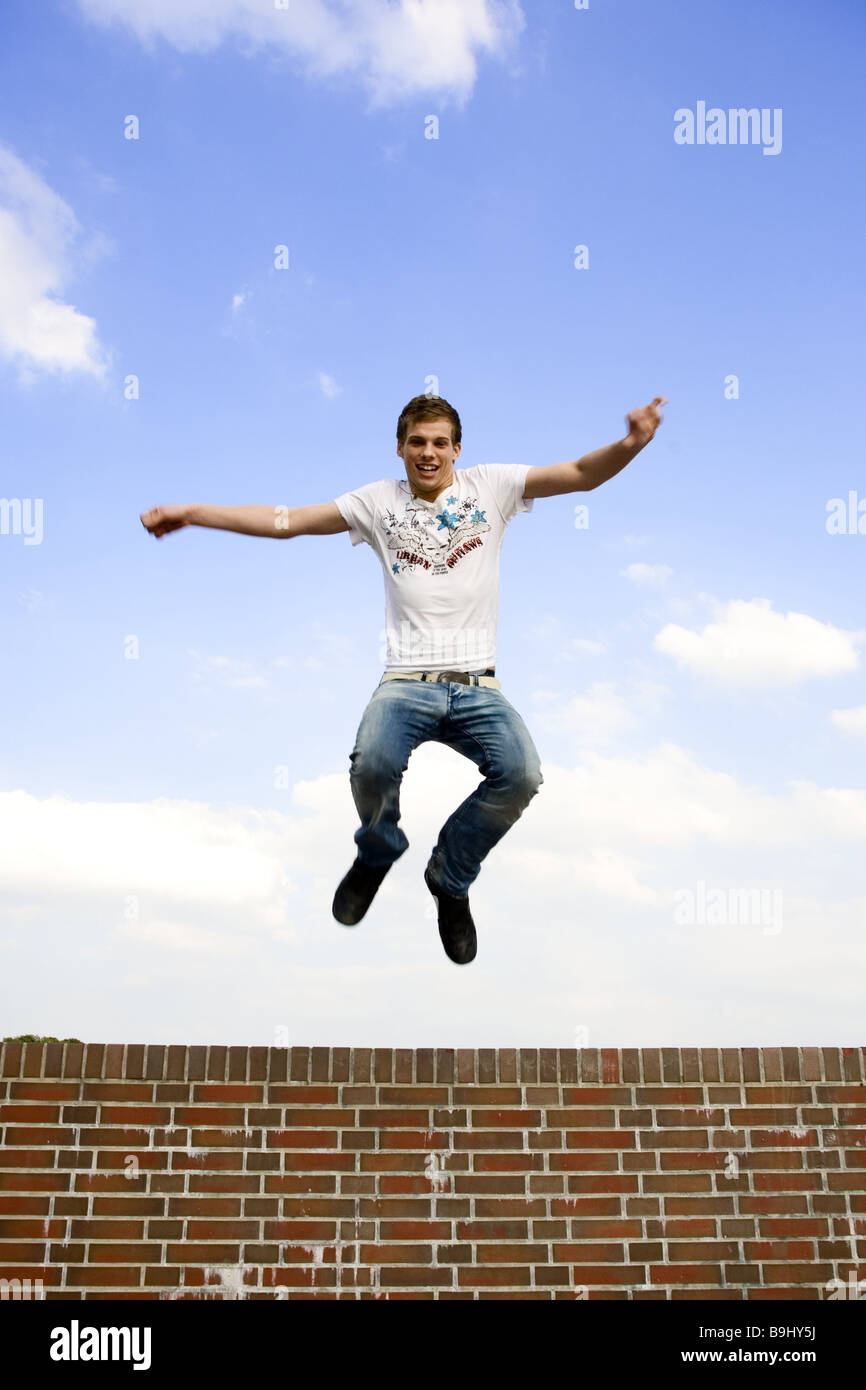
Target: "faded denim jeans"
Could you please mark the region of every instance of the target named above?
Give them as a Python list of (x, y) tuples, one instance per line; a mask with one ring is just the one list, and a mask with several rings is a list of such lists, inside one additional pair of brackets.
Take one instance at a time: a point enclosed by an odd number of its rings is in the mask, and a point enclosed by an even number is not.
[(400, 826), (399, 789), (413, 749), (427, 741), (441, 742), (474, 761), (485, 778), (444, 823), (427, 867), (435, 885), (447, 894), (463, 898), (478, 875), (483, 859), (523, 812), (543, 782), (538, 751), (520, 715), (500, 691), (494, 687), (412, 679), (383, 679), (375, 690), (362, 717), (350, 759), (350, 785), (361, 823), (354, 836), (359, 860), (373, 866), (391, 865), (408, 847), (408, 839)]

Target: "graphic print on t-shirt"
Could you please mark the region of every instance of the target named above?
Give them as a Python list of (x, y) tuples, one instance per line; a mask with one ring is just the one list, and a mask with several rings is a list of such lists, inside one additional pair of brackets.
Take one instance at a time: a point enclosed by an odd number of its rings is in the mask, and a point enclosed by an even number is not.
[(417, 503), (414, 498), (407, 501), (401, 517), (388, 508), (381, 517), (381, 524), (387, 538), (387, 548), (396, 553), (391, 568), (393, 574), (411, 573), (420, 568), (435, 574), (447, 574), (464, 556), (483, 544), (482, 535), (492, 529), (476, 496), (460, 501), (456, 489), (443, 496), (439, 510)]

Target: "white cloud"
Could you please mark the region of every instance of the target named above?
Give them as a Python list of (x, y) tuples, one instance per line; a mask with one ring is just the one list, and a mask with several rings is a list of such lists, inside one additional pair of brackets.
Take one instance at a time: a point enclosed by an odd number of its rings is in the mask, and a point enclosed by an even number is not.
[(617, 549), (624, 545), (627, 548), (638, 548), (649, 543), (652, 538), (650, 536), (633, 533), (624, 533), (620, 539), (601, 540), (601, 544), (604, 548), (611, 549)]
[(281, 9), (269, 0), (139, 0), (132, 6), (126, 0), (78, 0), (85, 17), (101, 24), (125, 24), (147, 47), (162, 38), (183, 52), (207, 52), (226, 40), (235, 40), (246, 54), (264, 45), (280, 48), (297, 60), (313, 79), (354, 73), (365, 83), (375, 104), (385, 105), (407, 96), (431, 93), (454, 96), (459, 102), (469, 97), (476, 78), (478, 55), (504, 55), (525, 25), (518, 0), (339, 0), (291, 0)]
[(17, 597), (17, 602), (29, 612), (33, 612), (42, 607), (45, 601), (45, 594), (29, 585), (25, 590), (21, 591)]
[(17, 363), (22, 381), (28, 382), (37, 371), (80, 372), (103, 378), (106, 370), (105, 354), (98, 340), (95, 321), (59, 297), (72, 277), (76, 262), (80, 264), (94, 251), (77, 246), (81, 229), (71, 207), (34, 171), (4, 146), (0, 145), (0, 261), (4, 267), (0, 287), (0, 356)]
[(834, 710), (831, 715), (832, 722), (840, 729), (847, 733), (853, 734), (857, 736), (866, 737), (866, 706), (840, 710)]
[(115, 929), (118, 935), (134, 942), (167, 951), (180, 951), (214, 955), (236, 956), (249, 953), (250, 944), (248, 939), (236, 933), (220, 932), (204, 926), (199, 927), (176, 919), (157, 919), (145, 922), (123, 921)]
[[(545, 764), (542, 791), (485, 863), (471, 897), (479, 938), (478, 962), (461, 971), (444, 958), (422, 872), (443, 820), (480, 781), (477, 769), (451, 750), (427, 743), (412, 754), (400, 805), (410, 848), (389, 874), (369, 915), (356, 929), (340, 928), (329, 915), (334, 888), (354, 857), (355, 811), (344, 771), (298, 784), (280, 811), (162, 799), (144, 803), (88, 802), (16, 791), (0, 794), (0, 834), (4, 848), (2, 935), (16, 968), (0, 976), (0, 1001), (9, 1032), (29, 1030), (35, 999), (58, 1035), (165, 1041), (273, 1041), (276, 1026), (289, 1025), (291, 1042), (398, 1046), (571, 1045), (576, 1025), (589, 1027), (589, 1045), (751, 1044), (767, 1040), (813, 1043), (859, 1027), (864, 966), (862, 859), (866, 833), (866, 791), (800, 782), (772, 791), (750, 786), (668, 743), (629, 759), (589, 752), (576, 768)], [(673, 894), (701, 882), (738, 891), (779, 884), (784, 896), (783, 930), (776, 936), (751, 926), (676, 926)], [(527, 993), (527, 961), (531, 958), (533, 988)]]
[(266, 920), (273, 919), (288, 890), (275, 849), (281, 819), (255, 810), (219, 812), (197, 803), (159, 799), (151, 803), (77, 802), (59, 794), (41, 800), (20, 790), (0, 794), (5, 856), (3, 885), (6, 892), (67, 897), (86, 893), (115, 899), (120, 917), (130, 896), (140, 903), (170, 898), (176, 903), (208, 904), (210, 911), (233, 914), (241, 906)]
[(670, 623), (655, 636), (654, 648), (673, 658), (681, 668), (741, 685), (776, 685), (793, 683), (812, 677), (833, 676), (857, 670), (859, 662), (857, 648), (866, 638), (864, 631), (847, 631), (798, 612), (775, 613), (769, 599), (737, 600), (717, 606), (718, 618), (698, 632)]
[(270, 689), (271, 683), (269, 678), (253, 668), (250, 662), (215, 654), (204, 656), (194, 649), (187, 649), (195, 664), (192, 676), (193, 681), (198, 684), (206, 681), (209, 676), (214, 676), (220, 684), (228, 688), (239, 689)]
[(319, 387), (322, 394), (328, 398), (333, 398), (340, 394), (342, 389), (337, 383), (334, 378), (323, 372), (319, 372), (318, 377)]
[(640, 587), (662, 588), (673, 573), (672, 568), (662, 564), (652, 565), (635, 561), (619, 573)]
[(633, 726), (634, 718), (625, 700), (610, 682), (594, 682), (587, 693), (563, 700), (558, 693), (550, 691), (538, 691), (533, 694), (539, 705), (546, 708), (543, 718), (550, 726), (573, 733), (582, 747), (610, 744), (622, 731)]
[(242, 291), (234, 294), (232, 298), (232, 302), (231, 306), (233, 314), (237, 314), (246, 302), (248, 295), (246, 291)]
[(606, 643), (598, 640), (569, 635), (564, 631), (561, 621), (549, 613), (529, 634), (535, 640), (544, 644), (553, 657), (554, 662), (571, 661), (586, 655), (600, 655), (606, 653), (608, 649)]
[(581, 754), (618, 742), (623, 734), (636, 729), (645, 718), (656, 716), (671, 693), (670, 687), (662, 683), (636, 675), (624, 683), (628, 693), (623, 695), (615, 682), (595, 681), (586, 692), (578, 694), (548, 686), (534, 690), (532, 696), (536, 704), (536, 718), (545, 728), (570, 737)]
[[(33, 940), (40, 948), (16, 966), (17, 991), (45, 1000), (45, 960), (67, 950), (77, 986), (59, 969), (52, 1015), (65, 1032), (83, 1033), (74, 1006), (96, 970), (108, 981), (88, 1005), (88, 1026), (119, 1038), (135, 1027), (141, 1037), (271, 1041), (274, 1026), (289, 1019), (295, 1043), (326, 1035), (335, 1044), (424, 1045), (447, 1036), (450, 1045), (570, 1044), (576, 1023), (589, 1024), (591, 1046), (606, 1036), (624, 1043), (761, 1041), (770, 1019), (777, 1039), (801, 1039), (804, 1016), (815, 1035), (859, 1018), (859, 995), (845, 985), (864, 968), (859, 863), (866, 834), (866, 793), (796, 782), (780, 793), (749, 787), (668, 743), (634, 759), (589, 754), (575, 769), (544, 765), (545, 784), (527, 812), (486, 862), (472, 898), (481, 946), (471, 972), (458, 972), (442, 955), (421, 873), (442, 821), (480, 780), (475, 767), (449, 750), (425, 744), (412, 755), (401, 804), (411, 848), (387, 878), (368, 920), (348, 932), (329, 918), (332, 891), (353, 857), (354, 810), (344, 772), (295, 785), (292, 811), (268, 812), (163, 800), (143, 805), (81, 804), (14, 793), (0, 798), (0, 833), (17, 872), (5, 887), (22, 901), (15, 960)], [(699, 880), (739, 888), (778, 883), (784, 888), (784, 932), (776, 938), (752, 929), (674, 928), (672, 893)], [(531, 1001), (525, 991), (527, 936), (531, 929), (536, 977)], [(140, 895), (140, 919), (120, 925), (121, 907), (129, 893)], [(110, 981), (139, 979), (135, 1001)], [(3, 916), (7, 940), (17, 915), (13, 904)]]

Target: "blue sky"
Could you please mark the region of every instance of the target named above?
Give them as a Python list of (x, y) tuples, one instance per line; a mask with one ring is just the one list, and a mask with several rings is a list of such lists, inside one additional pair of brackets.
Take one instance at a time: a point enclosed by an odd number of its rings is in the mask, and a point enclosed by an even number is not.
[[(424, 2), (412, 12), (375, 0), (298, 4), (67, 0), (38, 8), (13, 0), (0, 17), (0, 406), (4, 420), (2, 498), (43, 506), (39, 543), (5, 524), (0, 812), (5, 850), (0, 887), (0, 1017), (4, 1033), (32, 1031), (102, 1040), (409, 1045), (656, 1045), (856, 1042), (863, 967), (866, 704), (863, 616), (866, 482), (857, 431), (864, 310), (861, 67), (864, 15), (855, 3), (673, 4)], [(462, 464), (567, 460), (622, 436), (626, 411), (663, 393), (669, 400), (658, 436), (621, 475), (593, 493), (538, 500), (503, 542), (498, 672), (542, 753), (545, 789), (489, 858), (472, 892), (479, 959), (461, 972), (444, 957), (421, 874), (442, 820), (476, 783), (475, 768), (445, 748), (419, 748), (404, 780), (403, 823), (411, 843), (361, 927), (349, 933), (330, 918), (331, 895), (354, 855), (347, 759), (361, 713), (381, 673), (382, 577), (373, 553), (342, 535), (281, 543), (194, 528), (154, 541), (138, 513), (163, 501), (313, 503), (402, 470), (393, 438), (398, 411), (433, 378), (464, 420)], [(698, 106), (781, 111), (781, 146), (677, 144), (674, 112)], [(671, 904), (703, 883), (723, 896), (716, 924), (678, 924)], [(862, 534), (827, 534), (827, 503), (863, 499)], [(785, 910), (732, 923), (733, 899), (763, 886)]]

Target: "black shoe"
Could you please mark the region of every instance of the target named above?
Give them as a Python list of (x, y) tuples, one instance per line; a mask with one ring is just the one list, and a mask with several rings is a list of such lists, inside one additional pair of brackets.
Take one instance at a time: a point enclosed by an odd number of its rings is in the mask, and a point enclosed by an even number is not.
[(337, 921), (344, 925), (355, 925), (362, 920), (391, 865), (376, 867), (368, 865), (356, 859), (336, 890), (332, 908), (333, 914)]
[(460, 964), (470, 963), (475, 957), (477, 952), (477, 941), (474, 923), (470, 912), (468, 897), (454, 897), (437, 888), (430, 877), (429, 870), (425, 870), (424, 878), (429, 890), (437, 900), (439, 932), (446, 953), (453, 962)]

